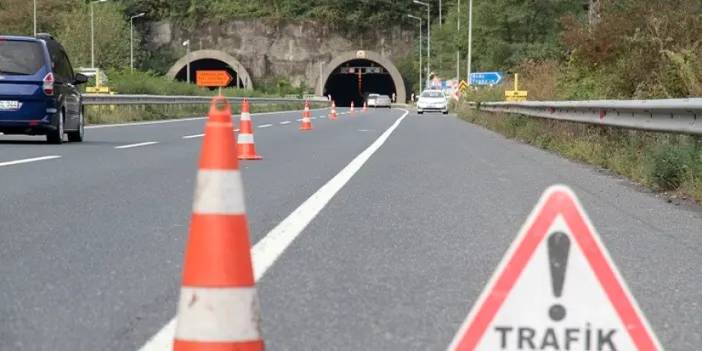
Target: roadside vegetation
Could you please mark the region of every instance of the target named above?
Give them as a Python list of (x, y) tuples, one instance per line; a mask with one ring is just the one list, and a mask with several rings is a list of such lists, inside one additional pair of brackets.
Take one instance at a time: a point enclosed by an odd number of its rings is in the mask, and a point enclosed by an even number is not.
[[(557, 53), (541, 58), (528, 56), (516, 61), (507, 59), (489, 64), (485, 61), (477, 66), (477, 70), (498, 70), (520, 73), (520, 88), (529, 91), (529, 100), (640, 99), (698, 97), (702, 94), (702, 47), (698, 38), (702, 30), (701, 3), (696, 0), (654, 0), (650, 1), (604, 0), (598, 21), (589, 23), (585, 17), (572, 14), (561, 15), (556, 32)], [(605, 168), (658, 191), (670, 192), (674, 197), (689, 198), (702, 202), (702, 138), (693, 136), (646, 132), (596, 126), (511, 115), (505, 115), (475, 112), (464, 103), (458, 107), (460, 117), (467, 121), (483, 126), (507, 136), (560, 154), (566, 157)], [(464, 101), (490, 101), (503, 100), (504, 87), (511, 87), (512, 82), (509, 78), (502, 87), (471, 90)]]

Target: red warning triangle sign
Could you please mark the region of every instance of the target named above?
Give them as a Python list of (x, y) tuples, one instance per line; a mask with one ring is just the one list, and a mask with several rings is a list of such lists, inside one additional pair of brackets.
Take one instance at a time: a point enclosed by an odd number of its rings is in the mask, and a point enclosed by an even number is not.
[(613, 263), (595, 230), (572, 190), (565, 186), (553, 186), (546, 191), (511, 246), (482, 294), (451, 343), (448, 350), (484, 350), (488, 351), (511, 350), (635, 350), (644, 351), (663, 350)]

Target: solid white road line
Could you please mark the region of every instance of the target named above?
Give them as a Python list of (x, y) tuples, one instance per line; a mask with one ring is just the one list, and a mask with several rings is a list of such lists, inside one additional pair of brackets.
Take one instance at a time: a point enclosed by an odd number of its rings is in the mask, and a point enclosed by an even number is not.
[(145, 146), (154, 145), (160, 143), (158, 142), (152, 141), (150, 142), (145, 142), (133, 144), (118, 146), (115, 147), (115, 149), (128, 149)]
[(57, 155), (53, 155), (51, 156), (46, 156), (19, 160), (3, 162), (0, 163), (0, 167), (7, 166), (36, 162), (45, 160), (49, 160), (61, 158), (62, 157)]
[(196, 135), (191, 135), (181, 137), (184, 139), (191, 139), (204, 137), (205, 134), (194, 134)]
[[(343, 169), (274, 228), (251, 249), (255, 278), (258, 281), (316, 216), (364, 165), (377, 150), (381, 147), (409, 113), (407, 110), (401, 110), (405, 113), (374, 142)], [(138, 351), (168, 351), (172, 349), (172, 344), (176, 326), (176, 321), (174, 317)]]
[(258, 126), (258, 128), (268, 128), (274, 126), (271, 124), (266, 124)]
[(291, 121), (284, 121), (279, 123), (282, 125), (286, 125), (291, 123)]

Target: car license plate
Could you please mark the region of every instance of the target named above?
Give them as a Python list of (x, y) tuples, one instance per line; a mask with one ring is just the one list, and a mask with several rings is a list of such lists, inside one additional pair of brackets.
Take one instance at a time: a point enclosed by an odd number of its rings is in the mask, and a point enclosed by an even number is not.
[(19, 101), (1, 100), (0, 101), (0, 111), (12, 111), (17, 110), (21, 107), (21, 103)]

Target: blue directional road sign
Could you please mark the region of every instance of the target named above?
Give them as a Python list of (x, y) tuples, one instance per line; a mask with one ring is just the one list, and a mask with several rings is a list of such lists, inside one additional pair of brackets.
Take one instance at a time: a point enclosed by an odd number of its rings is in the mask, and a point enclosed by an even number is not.
[(502, 79), (502, 74), (499, 72), (478, 72), (476, 73), (471, 73), (470, 77), (471, 85), (496, 85), (501, 83)]

